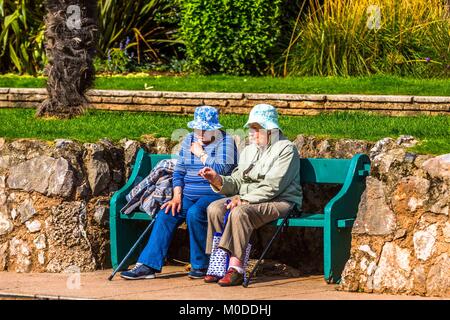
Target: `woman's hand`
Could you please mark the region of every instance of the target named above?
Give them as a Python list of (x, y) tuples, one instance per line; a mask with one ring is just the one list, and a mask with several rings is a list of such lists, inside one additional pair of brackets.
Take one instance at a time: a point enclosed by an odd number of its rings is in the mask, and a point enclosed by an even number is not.
[(204, 151), (203, 145), (199, 142), (192, 142), (191, 145), (190, 150), (196, 157), (200, 157), (200, 156)]
[(173, 216), (177, 215), (180, 212), (181, 208), (181, 204), (182, 200), (181, 194), (174, 194), (173, 199), (165, 203), (161, 206), (161, 210), (162, 209), (166, 208), (165, 213), (168, 214), (170, 210), (171, 211)]
[(223, 180), (222, 182), (222, 177), (214, 170), (208, 167), (203, 167), (198, 173), (198, 175), (202, 177), (208, 181), (212, 186), (219, 190), (222, 188)]

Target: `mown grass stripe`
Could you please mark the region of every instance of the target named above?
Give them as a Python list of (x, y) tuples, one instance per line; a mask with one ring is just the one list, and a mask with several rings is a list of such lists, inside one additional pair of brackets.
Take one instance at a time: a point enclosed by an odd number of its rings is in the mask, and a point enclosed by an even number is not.
[[(208, 76), (191, 75), (187, 76), (152, 76), (135, 75), (131, 76), (97, 76), (94, 89), (135, 90), (163, 91), (198, 92), (231, 92), (264, 93), (318, 94), (352, 94), (385, 95), (450, 96), (450, 81), (446, 79), (421, 79), (392, 76), (342, 77), (290, 77), (284, 78), (262, 77), (245, 77), (218, 75)], [(46, 79), (26, 76), (2, 75), (0, 79), (0, 87), (23, 88), (45, 88)]]
[[(11, 139), (20, 138), (37, 138), (47, 140), (52, 140), (60, 138), (77, 140), (81, 142), (94, 142), (106, 137), (116, 142), (124, 138), (133, 139), (139, 139), (145, 134), (171, 138), (176, 129), (188, 129), (186, 123), (192, 119), (192, 115), (186, 115), (136, 112), (114, 112), (95, 110), (91, 110), (85, 115), (71, 120), (43, 119), (34, 118), (34, 109), (9, 109), (0, 109), (0, 137)], [(416, 116), (394, 117), (370, 114), (363, 112), (337, 112), (326, 114), (320, 114), (316, 116), (280, 116), (280, 123), (285, 133), (291, 140), (300, 134), (323, 136), (334, 138), (346, 138), (376, 141), (385, 137), (395, 138), (404, 134), (413, 136), (423, 141), (421, 145), (412, 149), (417, 152), (436, 154), (450, 153), (450, 116)], [(222, 114), (219, 121), (228, 129), (241, 129), (247, 120), (247, 115)]]

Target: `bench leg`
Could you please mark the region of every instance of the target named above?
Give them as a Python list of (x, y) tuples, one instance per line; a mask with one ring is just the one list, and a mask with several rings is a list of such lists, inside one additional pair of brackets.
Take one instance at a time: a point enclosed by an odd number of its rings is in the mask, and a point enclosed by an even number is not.
[(325, 226), (324, 231), (324, 278), (327, 283), (340, 283), (341, 275), (346, 263), (350, 256), (351, 242), (351, 228), (338, 228), (334, 226)]
[(277, 227), (277, 229), (274, 235), (266, 246), (256, 264), (246, 279), (243, 284), (244, 287), (247, 288), (251, 278), (261, 262), (267, 252), (270, 248), (273, 242), (280, 232), (285, 225), (287, 226), (289, 215), (286, 215), (286, 218), (285, 216), (281, 225)]

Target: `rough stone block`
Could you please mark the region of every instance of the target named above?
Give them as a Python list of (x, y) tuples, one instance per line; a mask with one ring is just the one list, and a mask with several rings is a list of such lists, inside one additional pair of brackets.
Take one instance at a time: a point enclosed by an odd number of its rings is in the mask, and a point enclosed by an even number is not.
[(238, 100), (243, 98), (244, 94), (240, 93), (232, 93), (210, 92), (176, 92), (164, 91), (166, 92), (162, 92), (163, 97), (170, 98), (196, 99), (225, 99)]
[(47, 95), (47, 90), (43, 88), (10, 88), (9, 91), (10, 94), (16, 94), (25, 95), (29, 94), (34, 95), (36, 94)]
[(280, 108), (279, 110), (278, 108), (278, 113), (282, 115), (286, 115), (303, 116), (308, 116), (317, 115), (323, 112), (322, 110), (314, 109), (294, 109), (284, 108)]
[(446, 96), (414, 96), (412, 101), (415, 103), (434, 104), (449, 104), (450, 106), (450, 97)]
[(102, 96), (90, 95), (88, 95), (87, 98), (90, 103), (101, 103), (102, 101)]
[(123, 104), (132, 104), (133, 100), (132, 96), (103, 96), (102, 99), (102, 103), (106, 103)]
[(228, 100), (227, 103), (227, 107), (232, 107), (230, 108), (239, 107), (250, 107), (250, 108), (254, 106), (253, 102), (246, 99), (241, 99), (243, 100)]
[(26, 191), (36, 191), (48, 195), (58, 195), (63, 197), (67, 197), (70, 195), (75, 183), (74, 178), (74, 174), (67, 160), (63, 158), (56, 159), (48, 156), (39, 156), (21, 163), (11, 168), (7, 181), (8, 187), (15, 189), (20, 189)]
[(201, 99), (166, 99), (168, 105), (173, 105), (192, 106), (200, 106), (203, 104), (203, 100)]
[(248, 104), (252, 107), (258, 104), (269, 104), (277, 108), (287, 108), (289, 105), (288, 101), (280, 100), (254, 100), (248, 99)]
[(227, 106), (228, 102), (227, 100), (217, 99), (205, 99), (204, 101), (203, 99), (203, 104), (215, 107), (223, 107)]
[(324, 108), (325, 106), (323, 102), (305, 101), (290, 101), (289, 104), (289, 108), (298, 109), (305, 109), (316, 108), (314, 109)]
[(386, 196), (384, 190), (383, 183), (375, 178), (371, 177), (367, 177), (366, 182), (366, 188), (361, 198), (358, 210), (358, 214), (351, 233), (358, 234), (381, 235), (389, 235), (395, 230), (396, 224), (396, 220), (394, 212), (389, 207), (386, 202)]
[(147, 97), (133, 97), (133, 104), (153, 105), (165, 105), (169, 104), (165, 98)]

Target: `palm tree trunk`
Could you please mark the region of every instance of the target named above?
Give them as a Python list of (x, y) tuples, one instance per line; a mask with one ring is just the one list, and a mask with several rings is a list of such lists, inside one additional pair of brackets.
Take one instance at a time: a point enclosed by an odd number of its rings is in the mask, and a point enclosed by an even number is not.
[(48, 116), (62, 118), (69, 118), (82, 114), (89, 103), (85, 95), (86, 90), (92, 86), (95, 75), (95, 70), (93, 64), (98, 29), (96, 9), (97, 0), (46, 0), (47, 14), (45, 18), (46, 28), (45, 32), (46, 42), (46, 53), (49, 61), (45, 71), (48, 77), (47, 88), (49, 98), (40, 105), (35, 116), (43, 117)]

